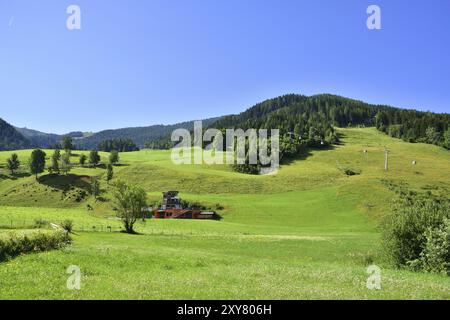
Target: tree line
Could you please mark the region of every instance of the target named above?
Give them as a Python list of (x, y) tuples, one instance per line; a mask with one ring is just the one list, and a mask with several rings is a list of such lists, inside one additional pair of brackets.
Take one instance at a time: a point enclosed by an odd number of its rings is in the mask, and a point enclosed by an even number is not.
[(139, 151), (139, 149), (135, 143), (130, 139), (113, 139), (109, 140), (105, 140), (100, 143), (97, 147), (97, 150), (106, 152), (110, 152), (114, 150), (120, 152), (124, 152)]
[[(38, 179), (38, 175), (42, 173), (47, 169), (48, 173), (58, 175), (63, 174), (67, 175), (76, 164), (72, 163), (70, 158), (74, 156), (70, 149), (65, 149), (63, 153), (60, 149), (55, 149), (50, 157), (50, 164), (46, 167), (47, 160), (47, 156), (46, 152), (40, 149), (35, 149), (28, 160), (27, 165), (30, 174), (35, 175), (37, 181)], [(91, 150), (88, 155), (82, 154), (78, 156), (78, 162), (79, 166), (84, 167), (88, 164), (92, 167), (96, 167), (100, 164), (101, 156), (97, 150)], [(114, 150), (109, 153), (108, 163), (106, 165), (106, 180), (109, 182), (113, 177), (113, 166), (118, 164), (120, 160), (119, 152)], [(6, 167), (11, 173), (14, 176), (21, 165), (21, 162), (17, 153), (12, 153), (10, 157), (6, 160)]]

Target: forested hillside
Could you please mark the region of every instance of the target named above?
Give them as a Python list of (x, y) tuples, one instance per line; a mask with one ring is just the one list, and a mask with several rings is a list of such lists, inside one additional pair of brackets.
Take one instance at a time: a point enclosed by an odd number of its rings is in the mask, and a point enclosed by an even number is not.
[[(367, 126), (375, 127), (393, 137), (400, 138), (410, 142), (421, 142), (439, 145), (450, 149), (450, 115), (402, 109), (384, 105), (374, 105), (355, 100), (328, 94), (309, 96), (291, 94), (264, 101), (237, 115), (232, 115), (223, 117), (208, 126), (219, 129), (232, 128), (239, 128), (246, 129), (251, 128), (280, 129), (282, 137), (295, 138), (311, 147), (328, 145), (339, 141), (335, 131), (334, 127), (344, 127)], [(168, 135), (157, 146), (170, 145)]]
[[(143, 148), (146, 144), (151, 145), (154, 141), (163, 140), (163, 138), (169, 136), (171, 132), (179, 128), (185, 128), (189, 130), (193, 130), (194, 121), (190, 121), (171, 125), (156, 125), (145, 127), (134, 127), (112, 130), (107, 130), (96, 133), (89, 137), (88, 137), (74, 141), (77, 148), (86, 149), (96, 149), (103, 142), (108, 140), (129, 139), (133, 141), (139, 148)], [(202, 121), (207, 125), (208, 125), (217, 120), (217, 118), (213, 118)], [(158, 145), (158, 147), (163, 147), (163, 145)]]
[(243, 128), (279, 128), (285, 134), (291, 132), (297, 135), (310, 138), (315, 135), (326, 141), (331, 141), (333, 132), (332, 127), (375, 126), (380, 130), (394, 137), (401, 138), (410, 142), (424, 142), (449, 147), (448, 140), (450, 121), (450, 115), (402, 109), (381, 105), (372, 105), (359, 101), (333, 95), (318, 95), (309, 97), (298, 95), (287, 95), (260, 103), (238, 115), (225, 117), (213, 124), (218, 128), (238, 127)]
[(26, 148), (30, 146), (30, 142), (20, 133), (12, 126), (4, 120), (0, 118), (0, 150), (10, 150), (21, 149)]

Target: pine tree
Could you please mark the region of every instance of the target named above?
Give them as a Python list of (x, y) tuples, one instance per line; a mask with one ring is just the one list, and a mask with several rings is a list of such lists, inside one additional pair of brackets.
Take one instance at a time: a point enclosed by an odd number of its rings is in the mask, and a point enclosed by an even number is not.
[(108, 183), (112, 180), (113, 176), (113, 166), (110, 164), (108, 164), (107, 167), (107, 172), (106, 179)]

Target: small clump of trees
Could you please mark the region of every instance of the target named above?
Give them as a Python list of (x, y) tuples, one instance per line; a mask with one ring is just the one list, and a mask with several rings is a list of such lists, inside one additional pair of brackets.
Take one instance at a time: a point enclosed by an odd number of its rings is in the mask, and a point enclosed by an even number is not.
[(57, 174), (59, 175), (62, 171), (66, 176), (71, 170), (71, 160), (72, 152), (71, 154), (72, 140), (70, 137), (65, 137), (61, 144), (64, 149), (64, 154), (61, 154), (61, 150), (58, 148), (55, 149), (51, 157), (51, 163), (48, 169), (49, 172), (53, 174)]
[(117, 213), (118, 217), (122, 220), (124, 226), (125, 232), (131, 234), (135, 234), (134, 226), (137, 220), (142, 217), (142, 211), (147, 205), (147, 196), (145, 190), (140, 187), (133, 185), (128, 184), (122, 181), (117, 181), (114, 185), (114, 202), (117, 209)]

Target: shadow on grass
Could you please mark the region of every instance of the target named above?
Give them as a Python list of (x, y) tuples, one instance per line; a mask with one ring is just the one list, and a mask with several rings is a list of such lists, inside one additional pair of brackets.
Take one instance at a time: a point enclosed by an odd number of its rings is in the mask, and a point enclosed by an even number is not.
[(68, 191), (75, 187), (85, 190), (87, 192), (89, 192), (91, 188), (91, 177), (87, 176), (81, 176), (73, 174), (63, 175), (51, 174), (39, 177), (38, 182), (49, 187), (59, 190), (64, 191)]
[(123, 230), (121, 231), (120, 232), (120, 233), (128, 235), (141, 236), (145, 235), (144, 233), (140, 233), (138, 232), (133, 230), (132, 232), (128, 232), (124, 230)]
[[(79, 166), (80, 168), (89, 169), (102, 169), (106, 170), (108, 164), (106, 163), (101, 163), (97, 165), (87, 164), (89, 165)], [(130, 164), (114, 164), (113, 167), (126, 167), (130, 166)]]
[(312, 147), (308, 147), (303, 150), (300, 154), (294, 156), (290, 156), (290, 157), (286, 156), (281, 159), (281, 165), (289, 165), (296, 161), (301, 160), (305, 160), (309, 157), (311, 156), (313, 151), (329, 151), (333, 150), (337, 147), (335, 146), (343, 145), (341, 142), (340, 143), (333, 145), (328, 145), (320, 146), (322, 145)]
[(20, 178), (30, 177), (32, 175), (29, 173), (25, 172), (22, 172), (18, 173), (13, 174), (15, 175), (7, 174), (9, 175), (4, 174), (0, 174), (0, 180), (16, 180)]

